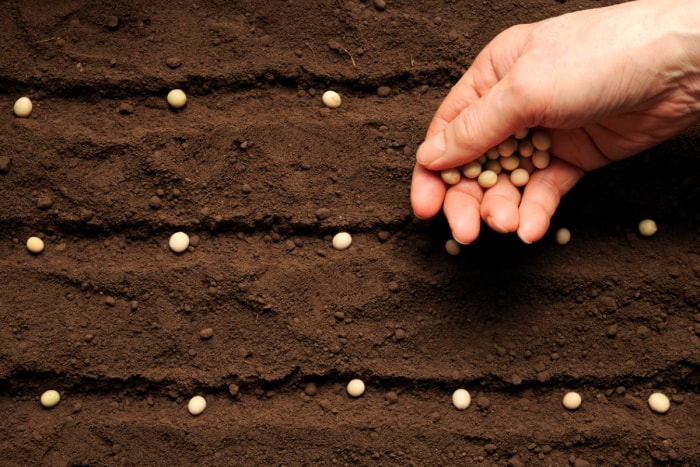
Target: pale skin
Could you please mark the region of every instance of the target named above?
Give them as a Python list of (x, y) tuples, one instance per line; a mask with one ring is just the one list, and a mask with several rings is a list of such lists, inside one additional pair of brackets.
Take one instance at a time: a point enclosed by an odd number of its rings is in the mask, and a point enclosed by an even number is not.
[[(536, 23), (515, 26), (504, 31), (486, 46), (440, 105), (418, 150), (411, 187), (411, 203), (416, 216), (427, 220), (443, 210), (456, 241), (468, 245), (479, 236), (482, 220), (496, 232), (515, 233), (527, 244), (544, 237), (561, 198), (588, 172), (648, 149), (676, 135), (700, 120), (700, 2), (696, 0), (639, 0), (614, 6), (575, 12)], [(460, 166), (477, 158), (519, 130), (537, 127), (546, 128), (552, 139), (552, 164), (545, 169), (534, 172), (524, 190), (516, 189), (502, 174), (494, 187), (484, 190), (476, 181), (463, 178), (458, 184), (447, 186), (440, 177), (439, 170)]]

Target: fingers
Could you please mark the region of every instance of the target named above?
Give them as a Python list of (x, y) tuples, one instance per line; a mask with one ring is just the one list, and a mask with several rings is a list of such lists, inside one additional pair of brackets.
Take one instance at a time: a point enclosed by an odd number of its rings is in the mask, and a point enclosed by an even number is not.
[(521, 198), (521, 194), (518, 188), (513, 185), (506, 174), (500, 174), (497, 183), (485, 192), (481, 206), (481, 218), (495, 231), (501, 233), (506, 233), (515, 232), (519, 224), (519, 212), (518, 208)]
[(436, 215), (442, 207), (446, 191), (446, 187), (440, 176), (439, 172), (434, 172), (426, 169), (418, 164), (414, 166), (410, 192), (410, 198), (412, 207), (416, 216), (421, 219), (427, 219)]
[(534, 172), (524, 190), (519, 209), (519, 224), (516, 232), (523, 242), (531, 243), (542, 238), (549, 228), (550, 220), (559, 204), (562, 196), (569, 192), (574, 185), (583, 177), (584, 171), (554, 157), (549, 167)]
[(480, 211), (480, 205), (483, 195), (483, 190), (475, 180), (463, 179), (455, 185), (450, 186), (446, 193), (443, 210), (452, 230), (453, 238), (460, 243), (465, 244), (472, 243), (479, 235), (481, 222)]

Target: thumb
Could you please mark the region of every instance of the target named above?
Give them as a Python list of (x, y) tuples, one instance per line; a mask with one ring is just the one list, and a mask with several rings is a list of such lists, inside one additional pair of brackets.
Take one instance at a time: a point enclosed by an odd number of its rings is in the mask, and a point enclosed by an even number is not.
[(524, 94), (515, 90), (521, 86), (514, 86), (508, 76), (491, 87), (481, 98), (474, 101), (460, 112), (454, 119), (420, 145), (417, 151), (417, 163), (431, 170), (439, 170), (459, 166), (476, 159), (518, 131), (534, 125), (528, 119), (523, 108)]

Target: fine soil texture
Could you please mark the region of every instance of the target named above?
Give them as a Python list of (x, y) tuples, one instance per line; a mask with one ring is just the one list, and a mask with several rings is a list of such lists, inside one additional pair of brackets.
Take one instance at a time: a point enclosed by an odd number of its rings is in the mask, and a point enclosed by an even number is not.
[[(498, 0), (479, 2), (389, 0), (186, 2), (163, 0), (89, 1), (3, 0), (0, 18), (0, 325), (0, 465), (102, 466), (107, 465), (399, 465), (635, 465), (700, 465), (700, 229), (700, 133), (696, 127), (647, 152), (588, 174), (564, 199), (545, 238), (531, 245), (487, 229), (456, 257), (444, 252), (451, 233), (443, 217), (421, 222), (410, 211), (409, 188), (415, 152), (438, 105), (484, 45), (505, 27), (613, 2), (588, 0)], [(180, 255), (169, 250), (168, 239), (177, 230), (189, 234), (192, 246)], [(672, 403), (665, 415), (651, 411), (646, 400), (654, 392), (666, 393)], [(187, 106), (173, 111), (165, 98), (174, 87), (187, 92)], [(15, 117), (12, 105), (23, 95), (35, 104), (30, 118)], [(472, 404), (460, 412), (450, 398), (459, 387), (471, 392)], [(332, 88), (344, 99), (338, 109), (326, 109), (320, 96)], [(641, 237), (636, 225), (647, 217), (659, 224), (655, 237)], [(354, 239), (348, 250), (334, 250), (330, 239), (343, 230)], [(204, 396), (208, 404), (201, 416), (190, 415), (187, 405), (194, 395)], [(570, 390), (584, 398), (579, 410), (565, 410), (561, 398)], [(366, 393), (354, 399), (344, 389), (353, 377), (365, 381)], [(61, 393), (60, 403), (47, 410), (38, 399), (49, 388)], [(31, 235), (44, 239), (45, 251), (33, 255), (24, 246)], [(572, 242), (562, 247), (553, 240), (559, 226), (571, 230)]]

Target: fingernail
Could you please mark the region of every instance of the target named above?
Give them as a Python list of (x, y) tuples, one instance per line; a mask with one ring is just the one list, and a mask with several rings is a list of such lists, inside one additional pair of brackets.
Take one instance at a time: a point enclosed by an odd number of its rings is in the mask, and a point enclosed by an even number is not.
[(495, 217), (490, 215), (487, 219), (487, 221), (488, 225), (494, 230), (500, 233), (506, 233), (507, 231), (497, 222)]
[(446, 149), (445, 138), (442, 132), (435, 135), (422, 143), (417, 150), (417, 160), (420, 165), (427, 165), (438, 159)]
[(465, 246), (470, 244), (471, 243), (465, 242), (463, 242), (458, 239), (453, 235), (453, 239), (458, 243)]
[(522, 231), (523, 230), (519, 229), (517, 231), (518, 236), (521, 240), (523, 243), (528, 244), (532, 244), (532, 242), (530, 241), (528, 241), (523, 238)]

